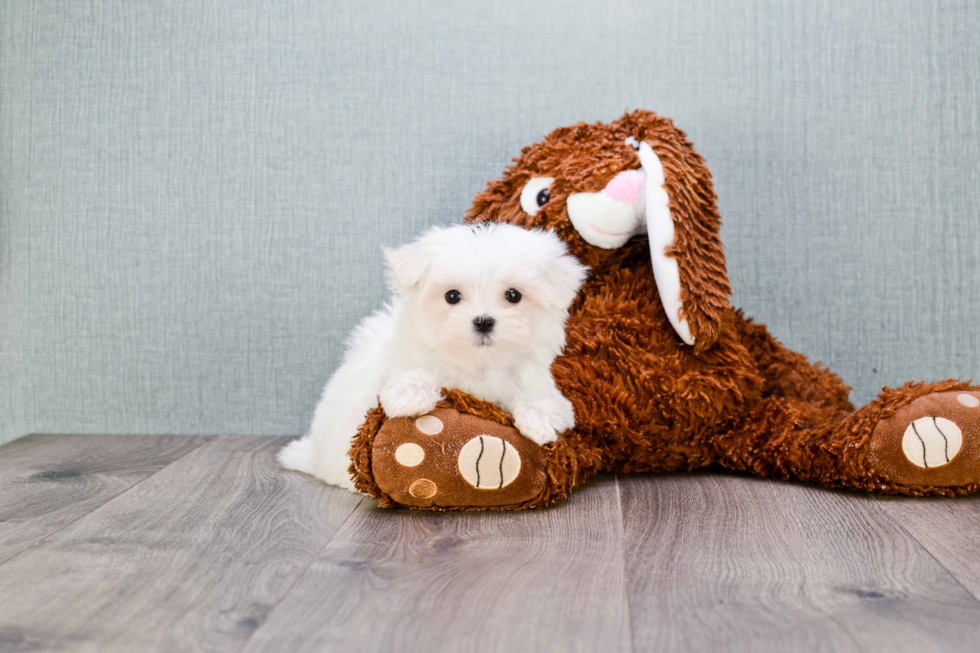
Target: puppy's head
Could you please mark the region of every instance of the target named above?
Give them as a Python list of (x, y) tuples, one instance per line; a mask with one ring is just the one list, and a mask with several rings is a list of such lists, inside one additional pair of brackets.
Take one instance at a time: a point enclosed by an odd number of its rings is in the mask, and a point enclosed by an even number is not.
[(483, 224), (431, 229), (415, 242), (385, 251), (391, 288), (405, 300), (405, 320), (401, 328), (409, 330), (405, 335), (423, 343), (441, 358), (462, 368), (504, 362), (530, 352), (537, 352), (554, 357), (564, 345), (564, 322), (569, 308), (586, 276), (587, 270), (568, 254), (564, 245), (553, 233), (541, 230), (529, 230), (506, 224)]

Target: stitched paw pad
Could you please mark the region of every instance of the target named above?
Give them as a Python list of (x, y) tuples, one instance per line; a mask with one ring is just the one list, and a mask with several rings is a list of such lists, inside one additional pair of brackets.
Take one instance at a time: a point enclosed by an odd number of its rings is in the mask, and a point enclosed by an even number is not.
[(372, 451), (372, 473), (379, 488), (400, 505), (423, 508), (477, 508), (510, 507), (530, 501), (542, 492), (545, 481), (543, 453), (540, 447), (525, 438), (513, 428), (447, 408), (438, 408), (425, 415), (415, 418), (389, 418), (378, 432)]
[(936, 393), (919, 398), (897, 411), (894, 416), (878, 424), (871, 438), (871, 459), (876, 471), (887, 481), (909, 486), (952, 488), (966, 486), (980, 482), (980, 391), (951, 391)]

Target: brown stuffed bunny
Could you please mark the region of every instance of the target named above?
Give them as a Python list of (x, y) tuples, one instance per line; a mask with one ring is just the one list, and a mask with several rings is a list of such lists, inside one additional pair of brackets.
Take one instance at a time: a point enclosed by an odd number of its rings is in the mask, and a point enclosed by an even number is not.
[[(350, 450), (356, 486), (385, 505), (432, 509), (516, 509), (546, 506), (562, 498), (595, 472), (668, 472), (717, 466), (767, 477), (810, 481), (829, 486), (914, 495), (964, 495), (980, 488), (980, 387), (954, 381), (887, 389), (872, 403), (856, 411), (847, 400), (849, 388), (831, 372), (784, 348), (765, 329), (732, 308), (711, 174), (682, 131), (669, 120), (647, 111), (635, 111), (610, 124), (581, 124), (555, 130), (541, 143), (525, 148), (505, 174), (476, 197), (466, 221), (498, 221), (553, 230), (592, 273), (569, 312), (566, 350), (552, 366), (556, 384), (575, 407), (576, 428), (542, 448), (518, 434), (509, 415), (494, 406), (448, 388), (437, 410), (418, 418), (386, 419), (380, 407), (370, 411)], [(399, 463), (394, 452), (405, 443), (419, 444), (426, 453), (422, 462), (409, 467)]]

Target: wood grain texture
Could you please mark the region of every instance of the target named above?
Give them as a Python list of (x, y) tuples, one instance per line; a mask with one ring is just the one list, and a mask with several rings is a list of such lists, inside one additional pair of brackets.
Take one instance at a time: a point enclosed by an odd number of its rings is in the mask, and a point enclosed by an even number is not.
[(159, 470), (205, 443), (209, 438), (181, 436), (75, 436), (34, 434), (0, 447), (0, 563), (35, 544), (45, 537), (107, 502)]
[(0, 533), (26, 546), (0, 563), (0, 651), (427, 651), (806, 651), (975, 651), (980, 632), (979, 498), (948, 500), (886, 499), (727, 475), (601, 477), (552, 509), (519, 513), (446, 514), (380, 510), (371, 501), (278, 468), (272, 457), (286, 438), (33, 436), (0, 449)]
[(635, 651), (976, 651), (980, 605), (917, 541), (891, 523), (871, 497), (733, 476), (689, 475), (621, 478), (626, 559), (634, 647)]
[(324, 485), (313, 479), (279, 469), (272, 456), (287, 438), (218, 437), (57, 533), (57, 537), (0, 564), (0, 647), (5, 650), (136, 651), (235, 651), (288, 590), (362, 498)]
[(980, 600), (980, 495), (953, 500), (942, 498), (918, 499), (891, 497), (879, 497), (878, 503), (889, 517), (894, 519), (895, 525), (916, 538), (929, 552), (945, 568), (976, 597)]
[(605, 476), (553, 509), (515, 513), (429, 513), (383, 510), (366, 501), (340, 531), (284, 600), (252, 637), (244, 651), (438, 651), (629, 651), (628, 607), (625, 601), (619, 507), (615, 479)]

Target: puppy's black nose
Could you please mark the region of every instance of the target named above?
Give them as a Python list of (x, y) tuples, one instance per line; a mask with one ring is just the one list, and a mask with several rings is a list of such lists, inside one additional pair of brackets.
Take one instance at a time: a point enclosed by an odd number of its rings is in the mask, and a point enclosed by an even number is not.
[(482, 333), (488, 333), (494, 328), (495, 320), (489, 316), (481, 316), (474, 318), (473, 323), (477, 332)]

